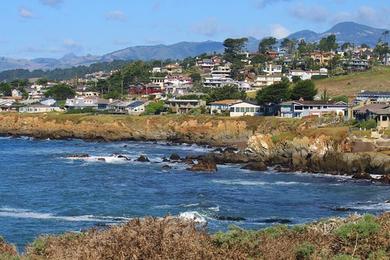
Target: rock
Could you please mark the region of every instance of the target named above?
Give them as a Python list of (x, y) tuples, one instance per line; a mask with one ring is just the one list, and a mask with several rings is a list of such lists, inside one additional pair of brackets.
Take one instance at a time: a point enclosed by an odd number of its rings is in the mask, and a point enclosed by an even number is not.
[(117, 155), (117, 158), (122, 159), (124, 159), (128, 161), (130, 161), (132, 160), (128, 157), (124, 155)]
[(213, 217), (216, 219), (222, 221), (245, 221), (246, 219), (242, 217), (226, 216), (224, 216), (218, 215)]
[(142, 162), (150, 162), (150, 161), (147, 156), (143, 155), (142, 155), (135, 161)]
[(359, 173), (357, 173), (352, 176), (353, 179), (370, 180), (372, 179), (372, 178), (370, 174), (361, 172)]
[(237, 148), (233, 147), (228, 147), (224, 149), (224, 152), (227, 153), (235, 153), (239, 151)]
[(253, 171), (266, 171), (268, 169), (266, 165), (262, 162), (252, 162), (247, 164), (241, 169), (245, 169)]
[(223, 149), (221, 148), (217, 148), (212, 152), (218, 153), (222, 153), (223, 151)]
[[(390, 175), (388, 174), (383, 176), (380, 178), (380, 181), (385, 184), (390, 184)], [(385, 203), (390, 203), (390, 200), (387, 202)]]
[(215, 162), (215, 161), (210, 158), (205, 158), (201, 160), (196, 164), (193, 164), (192, 167), (187, 169), (187, 170), (195, 172), (213, 172), (217, 171), (217, 166)]
[(284, 173), (285, 172), (291, 172), (291, 169), (286, 167), (283, 167), (279, 165), (275, 167), (274, 170), (278, 172)]
[(169, 157), (170, 161), (180, 161), (181, 159), (181, 158), (178, 154), (174, 153), (172, 155), (171, 153), (170, 159)]
[(82, 153), (80, 154), (72, 154), (67, 157), (69, 158), (87, 158), (91, 156), (88, 154)]
[(172, 169), (172, 167), (168, 165), (163, 165), (162, 168), (163, 169), (165, 170)]
[(106, 162), (106, 159), (104, 158), (98, 158), (97, 160), (102, 162)]

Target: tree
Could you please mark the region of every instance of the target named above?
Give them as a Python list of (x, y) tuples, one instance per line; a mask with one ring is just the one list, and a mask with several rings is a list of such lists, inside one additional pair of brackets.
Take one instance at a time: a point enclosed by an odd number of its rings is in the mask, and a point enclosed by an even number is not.
[(224, 55), (224, 59), (229, 62), (234, 63), (241, 60), (242, 58), (242, 53), (246, 47), (248, 40), (247, 38), (239, 38), (237, 39), (229, 38), (225, 40), (223, 44), (225, 48)]
[(296, 41), (288, 39), (289, 38), (285, 38), (285, 40), (284, 38), (281, 44), (281, 47), (285, 49), (289, 54), (292, 54), (294, 51), (296, 47)]
[(192, 72), (190, 76), (193, 82), (200, 82), (202, 78), (200, 74), (201, 73), (196, 72)]
[(230, 84), (224, 86), (220, 88), (215, 88), (210, 90), (208, 94), (208, 102), (211, 102), (219, 100), (230, 99), (240, 99), (242, 100), (246, 98), (246, 96), (245, 92), (239, 90), (237, 86), (235, 85)]
[(39, 79), (35, 82), (39, 85), (43, 85), (43, 86), (47, 85), (48, 81), (48, 79), (46, 78), (41, 78)]
[(337, 42), (336, 41), (336, 36), (332, 34), (325, 38), (322, 38), (320, 41), (318, 46), (319, 50), (326, 52), (333, 51), (337, 50), (338, 46)]
[(0, 83), (0, 94), (1, 92), (3, 96), (11, 96), (12, 94), (12, 88), (10, 84), (6, 83)]
[(368, 45), (364, 43), (362, 45), (361, 43), (361, 48), (365, 48), (366, 49), (370, 48), (369, 45)]
[(57, 84), (49, 89), (45, 94), (46, 97), (51, 97), (55, 99), (56, 100), (64, 100), (68, 98), (73, 98), (75, 95), (75, 91), (69, 86), (65, 84)]
[(267, 37), (269, 38), (264, 38), (259, 44), (259, 52), (264, 54), (268, 51), (269, 51), (273, 50), (273, 46), (277, 43), (277, 39), (273, 37)]
[(256, 99), (258, 103), (258, 104), (263, 105), (269, 103), (279, 103), (289, 99), (290, 95), (289, 84), (288, 80), (283, 80), (283, 81), (264, 88), (263, 89), (258, 91), (256, 95)]
[(305, 81), (300, 81), (293, 85), (293, 87), (291, 91), (291, 99), (296, 100), (302, 99), (307, 100), (313, 100), (315, 96), (316, 94), (317, 96), (317, 90), (313, 81), (309, 80), (303, 80)]
[(155, 115), (159, 114), (164, 111), (164, 103), (163, 101), (159, 101), (157, 102), (152, 102), (148, 104), (145, 108), (145, 114), (148, 115)]
[(342, 51), (346, 51), (347, 50), (353, 46), (350, 42), (346, 42), (341, 45), (341, 49)]

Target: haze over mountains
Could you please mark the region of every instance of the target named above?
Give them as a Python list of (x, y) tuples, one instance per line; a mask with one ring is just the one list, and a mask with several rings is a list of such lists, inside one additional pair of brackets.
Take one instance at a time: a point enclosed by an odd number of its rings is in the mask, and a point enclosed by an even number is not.
[[(17, 59), (0, 57), (0, 71), (15, 69), (24, 69), (33, 70), (37, 69), (48, 70), (58, 68), (65, 68), (82, 65), (89, 65), (93, 63), (117, 60), (154, 60), (177, 59), (181, 59), (192, 56), (196, 56), (205, 53), (221, 53), (224, 49), (222, 42), (212, 41), (206, 41), (204, 42), (182, 42), (170, 45), (139, 46), (131, 47), (120, 50), (100, 56), (89, 55), (85, 56), (77, 56), (73, 54), (69, 54), (59, 59), (46, 58), (30, 59)], [(335, 34), (339, 43), (350, 42), (359, 45), (364, 43), (374, 47), (378, 40), (386, 29), (380, 29), (351, 22), (344, 22), (336, 25), (326, 32), (318, 33), (308, 30), (299, 31), (287, 37), (293, 39), (303, 39), (310, 42), (315, 42), (331, 34)], [(250, 37), (248, 43), (248, 51), (256, 51), (260, 40)]]

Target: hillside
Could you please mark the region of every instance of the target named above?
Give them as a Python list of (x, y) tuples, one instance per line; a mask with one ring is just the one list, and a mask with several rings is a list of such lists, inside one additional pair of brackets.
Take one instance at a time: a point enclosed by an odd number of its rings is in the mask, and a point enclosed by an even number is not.
[(349, 96), (353, 96), (362, 90), (371, 91), (390, 91), (390, 67), (375, 67), (369, 71), (363, 72), (359, 72), (353, 73), (343, 76), (339, 76), (331, 78), (314, 81), (321, 94), (326, 88), (329, 95), (334, 96), (345, 95)]
[(308, 30), (301, 31), (290, 35), (288, 38), (293, 39), (303, 39), (309, 42), (318, 42), (322, 38), (326, 37), (332, 34), (337, 35), (337, 41), (340, 43), (350, 42), (356, 45), (360, 45), (364, 43), (374, 47), (378, 41), (382, 36), (386, 29), (380, 29), (360, 24), (353, 22), (343, 22), (338, 24), (337, 24), (330, 29), (322, 33), (318, 33)]
[[(99, 56), (90, 55), (82, 56), (77, 56), (73, 54), (69, 54), (59, 59), (45, 58), (31, 59), (14, 59), (11, 57), (0, 57), (0, 71), (15, 69), (23, 69), (32, 70), (39, 69), (46, 70), (58, 68), (67, 68), (75, 66), (86, 65), (101, 62), (109, 62), (115, 60), (142, 60), (147, 61), (151, 60), (182, 59), (192, 56), (193, 57), (205, 53), (220, 53), (224, 51), (223, 43), (218, 41), (206, 41), (202, 42), (183, 42), (167, 45), (134, 46)], [(336, 34), (338, 43), (349, 42), (359, 45), (365, 43), (374, 46), (385, 30), (371, 27), (351, 22), (344, 22), (336, 25), (327, 31), (322, 33), (306, 30), (300, 31), (289, 36), (290, 39), (304, 39), (309, 42), (315, 42), (331, 34)], [(247, 49), (252, 52), (257, 50), (260, 40), (252, 37), (248, 37)]]

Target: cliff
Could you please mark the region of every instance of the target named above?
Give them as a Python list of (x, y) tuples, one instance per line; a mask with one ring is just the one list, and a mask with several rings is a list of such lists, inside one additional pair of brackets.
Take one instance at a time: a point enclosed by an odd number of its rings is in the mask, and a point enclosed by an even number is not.
[(200, 116), (195, 117), (187, 116), (152, 116), (138, 117), (103, 115), (75, 115), (57, 114), (35, 115), (27, 115), (11, 113), (0, 114), (0, 134), (21, 135), (32, 136), (38, 138), (51, 138), (55, 139), (70, 138), (93, 139), (101, 139), (109, 141), (126, 140), (154, 140), (171, 141), (191, 143), (206, 144), (219, 146), (234, 145), (245, 145), (250, 137), (257, 131), (271, 131), (271, 129), (278, 129), (282, 131), (294, 131), (297, 126), (297, 122), (290, 120), (279, 120), (263, 118), (247, 118), (237, 119)]

